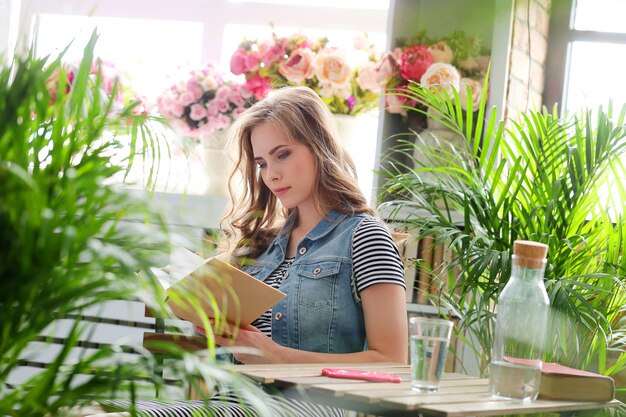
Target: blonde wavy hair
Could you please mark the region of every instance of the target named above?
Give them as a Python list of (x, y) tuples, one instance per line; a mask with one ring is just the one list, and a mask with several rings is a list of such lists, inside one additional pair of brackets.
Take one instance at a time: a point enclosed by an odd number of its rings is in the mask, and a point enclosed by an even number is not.
[(287, 87), (271, 92), (269, 96), (248, 109), (238, 118), (229, 131), (229, 146), (236, 153), (236, 164), (229, 179), (230, 207), (222, 221), (222, 227), (230, 238), (226, 250), (232, 259), (258, 257), (268, 246), (286, 221), (293, 227), (297, 224), (297, 209), (286, 210), (262, 180), (255, 161), (251, 141), (252, 130), (259, 125), (270, 123), (292, 141), (304, 144), (313, 153), (317, 169), (314, 196), (319, 212), (324, 214), (332, 209), (340, 213), (349, 214), (366, 213), (374, 215), (357, 183), (355, 166), (351, 158), (337, 141), (337, 132), (332, 114), (317, 94), (308, 87)]

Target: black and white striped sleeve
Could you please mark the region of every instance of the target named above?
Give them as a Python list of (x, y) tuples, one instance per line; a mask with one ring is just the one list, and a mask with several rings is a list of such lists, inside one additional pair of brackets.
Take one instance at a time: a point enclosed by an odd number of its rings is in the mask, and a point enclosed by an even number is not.
[(387, 227), (381, 222), (374, 218), (367, 217), (360, 223), (355, 232), (352, 244), (353, 262), (353, 271), (356, 289), (358, 293), (371, 285), (383, 283), (388, 283), (401, 285), (406, 288), (403, 265), (396, 245)]

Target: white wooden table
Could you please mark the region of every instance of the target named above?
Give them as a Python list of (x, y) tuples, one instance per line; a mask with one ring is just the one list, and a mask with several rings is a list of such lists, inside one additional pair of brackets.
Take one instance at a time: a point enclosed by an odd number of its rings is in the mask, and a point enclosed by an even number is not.
[[(419, 393), (412, 390), (410, 382), (410, 368), (406, 365), (382, 364), (290, 364), (288, 365), (240, 365), (232, 367), (237, 371), (262, 384), (276, 387), (287, 396), (327, 405), (383, 416), (407, 416), (411, 415), (460, 417), (520, 414), (546, 412), (563, 412), (619, 406), (620, 402), (616, 400), (607, 403), (539, 400), (532, 402), (525, 402), (492, 397), (488, 392), (488, 380), (459, 374), (445, 374), (439, 391), (435, 393)], [(323, 367), (358, 369), (394, 373), (402, 378), (402, 383), (378, 383), (354, 380), (330, 378), (320, 375)]]

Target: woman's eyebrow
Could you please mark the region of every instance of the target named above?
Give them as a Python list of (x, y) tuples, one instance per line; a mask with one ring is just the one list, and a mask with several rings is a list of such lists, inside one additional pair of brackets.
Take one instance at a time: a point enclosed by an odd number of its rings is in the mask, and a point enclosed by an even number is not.
[(269, 152), (270, 157), (272, 155), (279, 149), (283, 147), (289, 146), (285, 144), (282, 144), (272, 148)]
[[(283, 147), (287, 147), (289, 145), (285, 144), (281, 144), (276, 146), (269, 151), (269, 155), (272, 156), (275, 152)], [(256, 161), (265, 159), (262, 157), (254, 157), (255, 162)]]

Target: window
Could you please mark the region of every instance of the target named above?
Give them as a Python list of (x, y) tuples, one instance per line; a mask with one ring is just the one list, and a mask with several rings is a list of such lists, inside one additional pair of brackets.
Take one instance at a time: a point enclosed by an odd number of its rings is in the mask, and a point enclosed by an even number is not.
[(78, 61), (82, 55), (82, 49), (97, 26), (100, 35), (96, 46), (95, 55), (112, 62), (131, 77), (132, 86), (138, 91), (150, 97), (154, 97), (167, 86), (168, 77), (176, 73), (180, 66), (201, 65), (203, 23), (199, 22), (190, 22), (167, 20), (109, 17), (93, 17), (56, 14), (40, 14), (38, 18), (38, 29), (36, 40), (38, 55), (57, 54), (72, 41), (72, 45), (65, 55), (66, 61)]
[[(626, 13), (626, 0), (553, 0), (550, 26), (548, 58), (544, 96), (544, 104), (550, 108), (558, 103), (561, 114), (588, 109), (595, 109), (601, 106), (606, 108), (611, 100), (614, 108), (618, 110), (626, 103), (626, 81), (623, 75), (626, 71), (626, 28), (623, 24), (623, 17)], [(618, 170), (607, 173), (601, 188), (604, 200), (610, 202), (616, 215), (620, 215), (622, 206), (618, 185), (625, 183)]]
[[(77, 60), (94, 27), (98, 27), (100, 35), (95, 55), (113, 63), (127, 74), (133, 88), (154, 101), (160, 92), (170, 84), (177, 73), (191, 66), (199, 66), (211, 61), (218, 62), (224, 71), (228, 71), (230, 56), (240, 41), (246, 38), (269, 38), (271, 34), (270, 22), (278, 33), (286, 35), (300, 31), (314, 37), (323, 35), (339, 45), (351, 44), (355, 35), (367, 32), (369, 38), (382, 52), (385, 46), (388, 0), (264, 0), (153, 0), (149, 1), (103, 0), (30, 0), (23, 4), (20, 33), (27, 33), (26, 28), (33, 27), (32, 34), (39, 55), (55, 54), (74, 38), (74, 45), (66, 55), (68, 60)], [(162, 184), (157, 184), (157, 190), (177, 193), (204, 194), (206, 189), (202, 179), (205, 175), (200, 165), (201, 155), (195, 155), (188, 161), (180, 150), (173, 149), (171, 158), (160, 167), (160, 172), (169, 172), (168, 178), (162, 178)]]
[(602, 105), (606, 106), (611, 99), (617, 108), (626, 103), (626, 81), (623, 76), (626, 71), (626, 28), (623, 24), (623, 17), (626, 13), (626, 3), (622, 0), (553, 0), (549, 39), (548, 61), (544, 99), (544, 104), (551, 106), (558, 102), (562, 111), (574, 111), (584, 108), (593, 108)]

